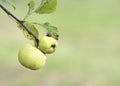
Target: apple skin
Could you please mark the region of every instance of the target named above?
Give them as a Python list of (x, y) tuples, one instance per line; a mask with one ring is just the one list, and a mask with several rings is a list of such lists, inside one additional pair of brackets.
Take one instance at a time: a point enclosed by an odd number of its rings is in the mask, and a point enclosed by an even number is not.
[(32, 70), (36, 70), (41, 68), (45, 65), (46, 61), (46, 57), (40, 50), (33, 46), (29, 44), (26, 44), (25, 46), (21, 48), (18, 54), (18, 59), (21, 64), (26, 67)]
[(55, 51), (57, 44), (57, 40), (51, 37), (45, 36), (43, 36), (40, 40), (39, 45), (39, 49), (45, 54), (50, 54), (54, 52), (55, 52)]

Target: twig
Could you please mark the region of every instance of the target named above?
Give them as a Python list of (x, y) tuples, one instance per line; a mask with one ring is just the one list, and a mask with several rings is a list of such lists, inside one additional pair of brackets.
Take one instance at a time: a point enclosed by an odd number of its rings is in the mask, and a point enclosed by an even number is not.
[(9, 16), (16, 20), (23, 28), (24, 29), (31, 35), (33, 36), (37, 44), (36, 43), (36, 47), (38, 47), (39, 41), (39, 40), (27, 27), (22, 23), (24, 22), (20, 20), (11, 13), (3, 6), (0, 4), (0, 8)]

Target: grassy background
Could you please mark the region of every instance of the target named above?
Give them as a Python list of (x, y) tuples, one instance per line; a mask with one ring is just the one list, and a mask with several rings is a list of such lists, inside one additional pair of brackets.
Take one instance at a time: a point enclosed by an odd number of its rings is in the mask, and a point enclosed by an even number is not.
[[(60, 32), (60, 38), (57, 49), (55, 53), (47, 56), (47, 63), (43, 69), (37, 71), (33, 71), (23, 67), (18, 61), (17, 55), (20, 48), (27, 43), (31, 43), (31, 41), (25, 39), (20, 30), (16, 26), (15, 22), (14, 22), (0, 9), (0, 86), (120, 86), (120, 43), (120, 2), (117, 0), (90, 0), (92, 1), (84, 0), (58, 0), (58, 6), (57, 11), (52, 14), (48, 15), (42, 15), (34, 14), (29, 17), (29, 21), (45, 22), (47, 21), (54, 25), (58, 27)], [(26, 13), (26, 8), (27, 8), (26, 4), (29, 0), (20, 0), (15, 2), (16, 8), (15, 12), (11, 7), (7, 6), (8, 9), (14, 14), (21, 19), (23, 18)], [(40, 1), (36, 0), (38, 2)]]

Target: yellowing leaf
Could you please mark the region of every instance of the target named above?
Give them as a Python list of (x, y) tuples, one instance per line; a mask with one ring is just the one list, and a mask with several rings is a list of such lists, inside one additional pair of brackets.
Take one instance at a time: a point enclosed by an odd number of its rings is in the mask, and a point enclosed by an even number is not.
[[(37, 37), (39, 36), (39, 33), (35, 26), (33, 24), (26, 21), (25, 20), (24, 24), (27, 28), (28, 29)], [(34, 37), (30, 34), (18, 23), (17, 23), (19, 28), (21, 29), (25, 37), (30, 40), (34, 40)]]
[[(24, 25), (37, 37), (38, 37), (39, 33), (35, 26), (31, 23), (27, 22), (24, 23)], [(33, 37), (31, 37), (27, 39), (33, 40), (32, 39)], [(31, 36), (30, 33), (29, 35)]]

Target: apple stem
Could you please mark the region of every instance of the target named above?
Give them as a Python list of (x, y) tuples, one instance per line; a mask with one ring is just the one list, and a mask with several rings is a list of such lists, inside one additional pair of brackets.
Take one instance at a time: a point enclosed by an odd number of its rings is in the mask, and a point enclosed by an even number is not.
[(36, 46), (38, 49), (39, 44), (39, 40), (27, 27), (22, 23), (24, 22), (20, 20), (11, 13), (3, 6), (0, 4), (0, 8), (9, 16), (11, 17), (23, 27), (23, 29), (25, 29), (29, 34), (33, 36), (36, 42)]

